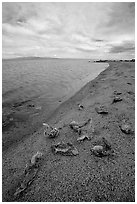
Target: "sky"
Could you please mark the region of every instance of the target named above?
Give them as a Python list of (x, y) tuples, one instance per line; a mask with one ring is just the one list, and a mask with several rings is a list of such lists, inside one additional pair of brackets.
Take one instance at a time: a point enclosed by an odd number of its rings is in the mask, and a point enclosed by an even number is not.
[(71, 58), (109, 59), (131, 59), (135, 57), (135, 2), (106, 2), (108, 3), (100, 2), (95, 3), (91, 2), (77, 2), (73, 3), (71, 2), (37, 3), (39, 2), (31, 3), (18, 3), (2, 2), (2, 52), (3, 58), (30, 57), (48, 57)]

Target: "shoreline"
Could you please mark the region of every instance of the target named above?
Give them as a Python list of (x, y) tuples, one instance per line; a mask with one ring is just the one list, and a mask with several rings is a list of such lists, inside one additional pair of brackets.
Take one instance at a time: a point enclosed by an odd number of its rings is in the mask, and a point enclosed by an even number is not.
[[(12, 145), (17, 145), (31, 135), (39, 130), (42, 125), (42, 123), (53, 115), (57, 108), (58, 110), (62, 105), (62, 104), (66, 102), (76, 94), (81, 88), (78, 91), (74, 92), (73, 88), (72, 90), (72, 94), (70, 91), (69, 95), (69, 99), (67, 95), (67, 94), (62, 97), (67, 99), (62, 103), (58, 102), (57, 103), (57, 100), (53, 107), (53, 105), (49, 106), (49, 110), (45, 103), (45, 107), (44, 109), (44, 104), (46, 100), (47, 99), (43, 99), (43, 104), (43, 105), (39, 107), (42, 109), (38, 110), (35, 108), (39, 105), (39, 101), (35, 100), (35, 97), (25, 99), (22, 101), (16, 101), (7, 102), (3, 103), (3, 111), (5, 107), (6, 108), (10, 110), (7, 111), (9, 111), (8, 115), (3, 115), (2, 120), (3, 118), (3, 125), (2, 129), (3, 129), (2, 149), (3, 151), (7, 151), (7, 149), (11, 148)], [(106, 68), (107, 70), (108, 63), (104, 63), (105, 70)], [(101, 72), (93, 79), (94, 80)], [(92, 77), (91, 75), (91, 79), (94, 75), (94, 73)], [(35, 119), (35, 114), (37, 115)], [(93, 63), (96, 64), (100, 64), (98, 63)]]
[(72, 105), (74, 101), (75, 104), (75, 100), (79, 100), (82, 99), (79, 95), (83, 96), (82, 95), (81, 93), (84, 89), (88, 88), (88, 87), (90, 84), (95, 82), (96, 83), (95, 81), (98, 80), (98, 77), (100, 78), (100, 77), (104, 72), (108, 70), (110, 66), (108, 62), (108, 67), (104, 70), (98, 74), (98, 76), (97, 76), (92, 80), (88, 82), (78, 91), (72, 96), (68, 99), (59, 105), (60, 106), (56, 108), (53, 112), (46, 120), (46, 122), (50, 122), (50, 121), (54, 116), (59, 111), (65, 106), (65, 108), (67, 104), (67, 107), (70, 103)]
[[(89, 82), (73, 96), (58, 107), (55, 111), (45, 122), (46, 122), (54, 127), (62, 127), (59, 137), (55, 139), (49, 139), (44, 137), (43, 132), (43, 127), (21, 143), (20, 142), (16, 148), (12, 148), (3, 155), (3, 201), (13, 201), (13, 193), (16, 189), (26, 163), (38, 150), (44, 153), (44, 160), (36, 178), (32, 184), (18, 201), (38, 202), (42, 201), (49, 202), (58, 202), (62, 201), (67, 202), (76, 202), (81, 201), (89, 202), (93, 201), (97, 202), (101, 201), (108, 202), (116, 202), (120, 201), (127, 202), (133, 202), (135, 198), (134, 193), (134, 179), (135, 175), (134, 170), (134, 145), (135, 141), (134, 134), (128, 135), (123, 134), (119, 127), (120, 121), (124, 118), (129, 119), (134, 130), (135, 124), (134, 125), (135, 120), (134, 116), (135, 108), (135, 67), (135, 63), (113, 62), (109, 63), (109, 67), (102, 72), (93, 80)], [(85, 141), (79, 144), (75, 141), (78, 135), (69, 129), (68, 124), (73, 120), (80, 122), (86, 120), (92, 117), (95, 128), (95, 134), (93, 134), (93, 140), (89, 141)], [(97, 140), (103, 136), (104, 136), (112, 145), (118, 156), (112, 160), (102, 159), (93, 157), (90, 152), (90, 149)], [(50, 148), (52, 144), (58, 143), (60, 141), (73, 143), (79, 151), (79, 155), (75, 157), (68, 157), (57, 155), (53, 155)], [(100, 115), (95, 111), (95, 107), (101, 104), (107, 106), (109, 113), (107, 116)], [(114, 93), (114, 91), (120, 91), (123, 101), (112, 105)], [(78, 110), (78, 104), (81, 103), (84, 107), (83, 111)]]

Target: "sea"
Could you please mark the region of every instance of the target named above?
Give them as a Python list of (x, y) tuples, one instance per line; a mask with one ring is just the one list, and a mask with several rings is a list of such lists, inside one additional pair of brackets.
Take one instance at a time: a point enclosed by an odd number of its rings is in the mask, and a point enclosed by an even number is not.
[(108, 63), (95, 63), (86, 59), (64, 59), (30, 58), (23, 58), (21, 59), (12, 59), (2, 60), (2, 102), (3, 130), (4, 132), (9, 131), (14, 127), (20, 128), (19, 126), (27, 122), (27, 124), (36, 126), (36, 121), (39, 121), (39, 125), (43, 123), (57, 107), (72, 96), (78, 91), (88, 82), (94, 79), (97, 75), (108, 67)]

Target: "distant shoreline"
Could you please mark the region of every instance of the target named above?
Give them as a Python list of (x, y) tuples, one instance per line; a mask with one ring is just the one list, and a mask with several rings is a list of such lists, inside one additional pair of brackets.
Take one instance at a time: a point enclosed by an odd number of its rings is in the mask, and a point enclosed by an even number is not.
[(112, 62), (135, 62), (135, 61), (134, 57), (133, 59), (120, 59), (118, 60), (114, 59), (110, 60), (109, 58), (109, 60), (105, 59), (104, 60), (102, 59), (98, 60), (87, 58), (67, 58), (53, 57), (17, 57), (15, 58), (2, 58), (2, 60), (28, 60), (43, 59), (49, 59), (47, 60), (51, 59), (52, 60), (56, 59), (57, 61), (57, 59), (62, 60), (89, 60), (89, 62), (109, 62), (107, 63)]

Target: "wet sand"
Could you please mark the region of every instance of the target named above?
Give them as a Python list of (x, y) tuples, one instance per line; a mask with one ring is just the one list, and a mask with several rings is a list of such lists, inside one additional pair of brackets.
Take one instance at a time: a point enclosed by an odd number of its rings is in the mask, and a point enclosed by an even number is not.
[[(74, 96), (60, 106), (45, 122), (46, 122), (54, 127), (62, 127), (59, 136), (54, 139), (47, 138), (43, 133), (43, 127), (16, 145), (4, 151), (3, 156), (3, 201), (53, 202), (60, 201), (69, 202), (89, 202), (93, 201), (97, 202), (101, 201), (108, 202), (131, 202), (135, 201), (135, 137), (134, 133), (135, 121), (135, 63), (113, 62), (115, 63), (109, 62), (110, 66), (95, 79), (86, 85)], [(44, 155), (42, 162), (37, 175), (34, 181), (18, 199), (13, 196), (18, 185), (22, 178), (23, 171), (27, 162), (37, 151), (41, 151)], [(69, 128), (69, 123), (73, 120), (80, 122), (88, 119), (92, 117), (95, 130), (90, 141), (86, 140), (80, 143), (76, 141), (79, 135)], [(116, 156), (112, 158), (106, 157), (100, 158), (91, 154), (90, 150), (98, 140), (100, 140), (103, 136), (110, 142), (113, 149), (116, 153)], [(51, 151), (51, 145), (61, 141), (66, 142), (73, 142), (80, 155), (68, 157), (70, 156), (54, 155)], [(120, 124), (123, 119), (129, 121), (132, 127), (133, 131), (131, 134), (126, 134), (121, 131)], [(108, 110), (108, 114), (102, 115), (97, 113), (95, 109), (100, 105), (105, 105)], [(112, 103), (115, 91), (120, 92), (122, 100), (116, 103)], [(78, 109), (78, 104), (81, 104), (85, 107), (81, 110)]]

